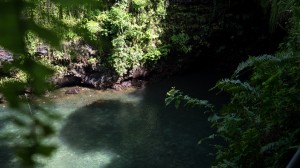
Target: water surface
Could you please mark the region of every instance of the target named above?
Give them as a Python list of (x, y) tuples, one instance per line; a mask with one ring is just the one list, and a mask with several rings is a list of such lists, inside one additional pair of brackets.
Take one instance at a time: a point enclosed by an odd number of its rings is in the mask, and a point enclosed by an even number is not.
[[(139, 89), (128, 89), (124, 91), (115, 91), (111, 90), (103, 91), (81, 88), (80, 94), (72, 95), (65, 95), (64, 93), (67, 88), (60, 89), (48, 95), (52, 103), (47, 100), (39, 100), (38, 102), (50, 110), (58, 112), (63, 117), (62, 121), (56, 124), (58, 132), (56, 137), (52, 140), (57, 143), (59, 147), (51, 159), (42, 160), (47, 168), (156, 168), (203, 168), (210, 167), (213, 158), (211, 154), (213, 151), (209, 144), (198, 145), (198, 141), (202, 138), (211, 134), (212, 130), (207, 121), (207, 116), (200, 111), (195, 109), (180, 108), (176, 110), (173, 106), (167, 107), (163, 104), (166, 93), (172, 85), (193, 96), (199, 97), (213, 101), (221, 101), (217, 99), (213, 99), (211, 93), (208, 93), (208, 89), (213, 86), (215, 79), (214, 75), (203, 73), (190, 76), (184, 75), (155, 82), (149, 83), (145, 88)], [(4, 163), (5, 155), (0, 161)]]

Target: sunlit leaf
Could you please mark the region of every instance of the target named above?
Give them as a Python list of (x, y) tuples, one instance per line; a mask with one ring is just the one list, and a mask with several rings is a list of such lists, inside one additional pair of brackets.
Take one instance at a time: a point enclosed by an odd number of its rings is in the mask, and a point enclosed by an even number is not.
[(165, 100), (165, 104), (168, 106), (173, 100), (173, 98), (171, 97), (166, 97)]

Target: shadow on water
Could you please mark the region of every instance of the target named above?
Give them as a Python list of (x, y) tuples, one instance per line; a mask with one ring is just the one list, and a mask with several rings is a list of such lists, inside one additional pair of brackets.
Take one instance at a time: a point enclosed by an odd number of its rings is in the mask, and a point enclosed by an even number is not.
[[(1, 168), (5, 168), (16, 167), (16, 166), (12, 161), (14, 157), (13, 150), (11, 147), (7, 146), (7, 139), (3, 138), (5, 137), (0, 137), (0, 166)], [(2, 118), (2, 114), (3, 116), (5, 112), (4, 108), (0, 108), (0, 117), (1, 115), (0, 122), (0, 131), (3, 131), (4, 128), (7, 123), (5, 119), (5, 118), (6, 117)]]
[(106, 100), (104, 101), (97, 101), (85, 107), (78, 109), (69, 116), (64, 126), (61, 131), (61, 139), (67, 143), (71, 147), (82, 152), (87, 152), (100, 149), (107, 148), (112, 149), (117, 148), (120, 143), (121, 135), (120, 123), (118, 123), (117, 118), (121, 108), (127, 108), (126, 104), (122, 104), (118, 101), (114, 100)]
[[(208, 154), (212, 152), (212, 148), (208, 145), (198, 145), (198, 140), (211, 134), (212, 130), (207, 121), (207, 115), (196, 109), (192, 109), (182, 108), (176, 109), (172, 106), (168, 107), (164, 106), (164, 99), (166, 93), (174, 82), (169, 78), (169, 82), (163, 81), (151, 84), (144, 89), (132, 93), (128, 96), (135, 97), (139, 97), (140, 101), (136, 103), (129, 102), (125, 102), (118, 100), (100, 100), (96, 101), (91, 104), (76, 110), (67, 118), (63, 127), (60, 133), (60, 137), (64, 144), (75, 151), (83, 153), (89, 153), (104, 150), (109, 151), (116, 154), (112, 161), (108, 164), (101, 168), (138, 168), (142, 167), (151, 168), (200, 168), (210, 167), (213, 157)], [(194, 87), (198, 87), (197, 92), (206, 98), (210, 98), (206, 95), (210, 86), (208, 84), (199, 89), (199, 85), (194, 83)], [(176, 80), (180, 83), (175, 83), (175, 85), (184, 86), (184, 80)], [(185, 85), (192, 91), (193, 87)]]
[(2, 145), (0, 147), (0, 164), (2, 168), (8, 168), (17, 166), (15, 165), (11, 162), (13, 160), (14, 156), (12, 152), (12, 149), (6, 146)]

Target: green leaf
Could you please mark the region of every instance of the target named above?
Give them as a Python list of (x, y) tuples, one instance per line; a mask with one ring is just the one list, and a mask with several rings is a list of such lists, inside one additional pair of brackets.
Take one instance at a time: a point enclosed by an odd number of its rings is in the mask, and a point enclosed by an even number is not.
[(39, 146), (37, 148), (37, 153), (42, 155), (45, 156), (51, 156), (51, 154), (55, 151), (57, 147), (53, 145), (49, 145), (39, 144)]
[(30, 75), (32, 81), (31, 82), (32, 87), (37, 95), (41, 95), (46, 90), (49, 85), (45, 82), (49, 76), (53, 74), (54, 72), (55, 71), (43, 65), (28, 57), (25, 57), (24, 60), (20, 61), (16, 64), (16, 67), (22, 70), (28, 74)]
[(166, 97), (165, 100), (165, 104), (168, 106), (173, 100), (173, 98), (171, 97)]
[(198, 144), (201, 144), (205, 141), (209, 139), (213, 139), (218, 135), (215, 134), (211, 134), (210, 136), (203, 138), (198, 141)]
[[(25, 31), (26, 25), (25, 27), (24, 22), (21, 22), (20, 17), (20, 11), (17, 11), (21, 8), (22, 4), (23, 3), (17, 4), (16, 4), (11, 1), (6, 2), (0, 1), (0, 46), (1, 46), (10, 51), (16, 53), (24, 53), (25, 45), (24, 41), (23, 40), (23, 34)], [(20, 7), (16, 6), (20, 4)]]
[(216, 114), (212, 114), (214, 115), (210, 115), (208, 118), (208, 121), (211, 122), (216, 122), (222, 118), (223, 117), (221, 117)]
[(180, 105), (181, 101), (182, 100), (176, 99), (175, 102), (175, 108), (178, 109)]
[(5, 82), (0, 88), (0, 92), (3, 94), (7, 101), (10, 107), (15, 108), (19, 107), (21, 102), (19, 95), (23, 90), (25, 88), (25, 84), (20, 82)]

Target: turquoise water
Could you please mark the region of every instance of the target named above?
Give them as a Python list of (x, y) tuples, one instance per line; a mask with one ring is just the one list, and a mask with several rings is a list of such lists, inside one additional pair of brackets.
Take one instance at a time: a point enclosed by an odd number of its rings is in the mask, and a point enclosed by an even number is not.
[[(79, 94), (73, 95), (65, 95), (64, 93), (67, 88), (60, 89), (50, 94), (48, 100), (39, 100), (38, 102), (50, 110), (55, 111), (62, 115), (62, 121), (55, 124), (57, 130), (57, 135), (49, 141), (57, 143), (59, 147), (50, 159), (37, 159), (45, 164), (45, 168), (200, 168), (210, 167), (213, 156), (210, 155), (214, 152), (209, 144), (199, 145), (197, 144), (200, 139), (209, 135), (212, 131), (203, 112), (193, 109), (166, 107), (164, 103), (165, 94), (171, 86), (175, 86), (193, 96), (199, 96), (206, 99), (211, 99), (210, 95), (207, 90), (212, 87), (214, 82), (209, 75), (205, 74), (202, 78), (211, 82), (205, 82), (197, 80), (193, 81), (189, 76), (181, 76), (150, 83), (145, 88), (139, 89), (128, 89), (124, 91), (99, 91), (90, 89), (82, 88)], [(6, 165), (11, 155), (1, 151), (2, 158), (0, 161), (0, 165)], [(7, 151), (5, 147), (0, 150)]]

